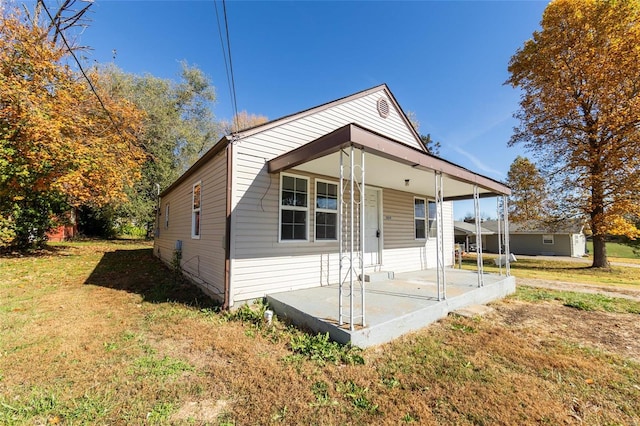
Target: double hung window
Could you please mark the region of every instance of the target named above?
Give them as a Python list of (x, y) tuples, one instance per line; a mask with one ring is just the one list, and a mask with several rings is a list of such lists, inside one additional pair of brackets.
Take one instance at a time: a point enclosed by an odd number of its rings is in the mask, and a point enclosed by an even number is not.
[(414, 221), (415, 239), (435, 238), (437, 236), (436, 211), (436, 203), (433, 201), (428, 201), (425, 199), (416, 197), (414, 200)]
[(193, 185), (192, 198), (192, 239), (199, 239), (201, 230), (201, 182), (197, 182), (197, 183)]
[(415, 197), (414, 200), (414, 223), (415, 239), (426, 239), (426, 200), (423, 198), (419, 198)]
[(436, 207), (436, 203), (433, 201), (428, 201), (428, 236), (431, 238), (437, 238), (437, 224), (436, 217), (437, 219)]
[(337, 184), (316, 180), (315, 230), (315, 236), (316, 240), (337, 240), (337, 235), (338, 198), (338, 191)]
[(308, 178), (281, 174), (280, 197), (280, 241), (304, 241), (308, 240), (308, 193)]

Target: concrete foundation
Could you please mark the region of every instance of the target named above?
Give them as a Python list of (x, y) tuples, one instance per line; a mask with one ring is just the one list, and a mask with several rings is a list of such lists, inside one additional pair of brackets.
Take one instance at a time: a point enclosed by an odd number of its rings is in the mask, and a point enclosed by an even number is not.
[[(502, 298), (515, 291), (515, 278), (491, 274), (483, 274), (484, 287), (478, 287), (478, 277), (476, 272), (446, 269), (446, 299), (437, 301), (436, 270), (428, 270), (397, 274), (393, 280), (383, 280), (365, 283), (365, 323), (363, 327), (359, 317), (354, 323), (353, 331), (349, 324), (338, 324), (338, 285), (333, 285), (267, 295), (268, 303), (280, 318), (289, 320), (301, 328), (317, 333), (329, 333), (332, 340), (345, 344), (349, 343), (361, 347), (367, 347), (388, 342), (402, 335), (426, 326), (446, 316), (451, 312), (468, 306), (488, 303)], [(360, 301), (360, 290), (354, 290), (354, 316), (361, 312)], [(349, 292), (346, 288), (343, 304), (345, 317), (349, 319)]]

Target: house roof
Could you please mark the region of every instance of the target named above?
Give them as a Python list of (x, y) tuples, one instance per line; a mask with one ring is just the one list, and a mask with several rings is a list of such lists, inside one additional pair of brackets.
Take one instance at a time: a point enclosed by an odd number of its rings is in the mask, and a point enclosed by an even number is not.
[(418, 145), (422, 147), (424, 151), (427, 151), (418, 133), (413, 126), (390, 90), (387, 85), (383, 84), (325, 103), (305, 110), (282, 117), (233, 133), (232, 137), (239, 138), (244, 138), (270, 129), (318, 112), (325, 110), (361, 97), (383, 90), (393, 105), (400, 113), (401, 118), (407, 127), (412, 133)]
[(384, 90), (386, 95), (395, 108), (399, 111), (401, 118), (414, 137), (418, 145), (426, 152), (426, 149), (419, 135), (411, 123), (386, 84), (382, 84), (314, 107), (288, 115), (224, 136), (207, 152), (183, 174), (159, 195), (162, 196), (181, 183), (222, 150), (230, 143), (285, 124), (290, 122), (319, 112), (353, 100), (362, 97)]
[[(578, 234), (583, 232), (584, 224), (580, 219), (564, 219), (553, 222), (545, 223), (536, 221), (532, 221), (516, 223), (512, 222), (509, 223), (509, 234)], [(498, 222), (494, 220), (491, 220), (483, 222), (483, 226), (496, 232), (498, 227)]]
[(381, 180), (383, 176), (389, 177), (393, 175), (399, 180), (393, 186), (387, 181), (378, 184), (405, 191), (404, 182), (410, 180), (413, 192), (427, 194), (433, 192), (433, 178), (427, 179), (424, 172), (442, 172), (445, 178), (444, 200), (469, 199), (472, 193), (472, 185), (478, 185), (480, 197), (510, 194), (510, 189), (500, 182), (478, 174), (441, 158), (429, 154), (418, 134), (386, 84), (382, 84), (324, 104), (270, 121), (223, 137), (206, 153), (182, 175), (159, 195), (163, 196), (191, 176), (201, 167), (223, 150), (231, 143), (339, 105), (382, 90), (396, 109), (420, 149), (379, 134), (354, 123), (349, 124), (274, 159), (269, 162), (269, 172), (275, 172), (295, 167), (317, 172), (323, 172), (323, 163), (332, 165), (332, 172), (320, 174), (333, 175), (339, 150), (350, 145), (365, 150), (372, 155), (368, 157), (368, 170), (382, 170), (386, 172), (373, 174), (368, 173), (367, 184), (375, 184), (375, 179)]
[[(454, 232), (457, 234), (461, 233), (470, 235), (476, 233), (476, 227), (475, 223), (470, 223), (462, 221), (454, 221)], [(488, 229), (481, 225), (481, 235), (492, 235), (496, 233), (492, 230)]]
[[(500, 194), (510, 194), (510, 189), (505, 185), (487, 177), (476, 174), (465, 168), (374, 132), (353, 122), (298, 148), (283, 154), (269, 161), (268, 166), (270, 174), (297, 167), (307, 171), (331, 175), (331, 170), (335, 171), (340, 151), (349, 146), (364, 150), (368, 155), (367, 164), (373, 163), (371, 169), (379, 173), (368, 174), (367, 182), (386, 187), (404, 190), (405, 180), (413, 181), (413, 188), (421, 189), (418, 193), (428, 194), (432, 189), (431, 179), (425, 177), (425, 172), (441, 171), (446, 178), (443, 192), (445, 200), (467, 199), (471, 195), (469, 184), (474, 184), (482, 188), (480, 196), (494, 196)], [(401, 166), (391, 171), (391, 165), (383, 160), (390, 160)]]

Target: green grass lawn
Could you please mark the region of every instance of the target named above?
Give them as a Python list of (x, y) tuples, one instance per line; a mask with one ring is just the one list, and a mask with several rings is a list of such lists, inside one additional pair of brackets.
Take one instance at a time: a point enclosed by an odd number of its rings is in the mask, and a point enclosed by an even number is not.
[[(592, 269), (588, 263), (581, 263), (563, 260), (554, 260), (531, 258), (519, 258), (516, 262), (511, 263), (511, 273), (517, 278), (529, 278), (601, 285), (632, 287), (636, 288), (640, 287), (640, 267), (614, 266), (609, 270)], [(499, 269), (494, 262), (495, 255), (487, 254), (483, 256), (485, 272), (498, 273)], [(463, 259), (462, 268), (468, 270), (477, 270), (475, 254), (468, 254)], [(623, 261), (626, 259), (618, 259)]]
[[(453, 315), (389, 343), (364, 350), (336, 345), (321, 335), (311, 336), (275, 318), (272, 325), (263, 324), (261, 309), (240, 308), (233, 313), (221, 312), (194, 288), (178, 279), (152, 255), (150, 243), (138, 241), (96, 241), (58, 244), (32, 256), (0, 256), (0, 425), (82, 425), (87, 424), (144, 425), (279, 425), (283, 424), (332, 425), (443, 425), (636, 424), (640, 418), (640, 353), (638, 317), (640, 303), (592, 295), (523, 288), (509, 298), (492, 304), (494, 312), (484, 317), (466, 318)], [(528, 264), (528, 270), (545, 269), (544, 265)], [(565, 266), (556, 267), (550, 274), (559, 274)]]
[[(607, 255), (612, 258), (640, 259), (640, 246), (637, 246), (635, 253), (633, 247), (629, 245), (625, 244), (610, 242), (606, 242)], [(587, 241), (587, 250), (591, 256), (593, 252), (593, 241)]]

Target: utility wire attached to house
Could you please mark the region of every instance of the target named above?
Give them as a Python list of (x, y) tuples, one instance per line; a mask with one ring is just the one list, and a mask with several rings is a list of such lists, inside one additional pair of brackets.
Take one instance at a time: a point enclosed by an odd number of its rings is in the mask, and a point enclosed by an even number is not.
[[(217, 2), (214, 2), (219, 33), (222, 50), (230, 95), (234, 116), (235, 128), (236, 132), (240, 130), (239, 127), (237, 101), (235, 82), (232, 61), (229, 32), (228, 20), (226, 8), (226, 1), (222, 0), (225, 31), (225, 37), (223, 36), (218, 9)], [(226, 37), (226, 46), (225, 43), (225, 39)]]

